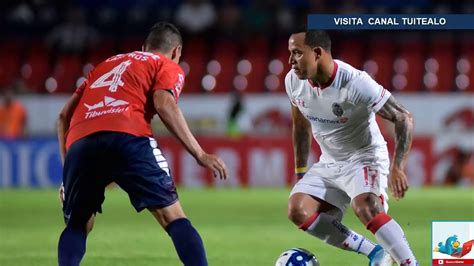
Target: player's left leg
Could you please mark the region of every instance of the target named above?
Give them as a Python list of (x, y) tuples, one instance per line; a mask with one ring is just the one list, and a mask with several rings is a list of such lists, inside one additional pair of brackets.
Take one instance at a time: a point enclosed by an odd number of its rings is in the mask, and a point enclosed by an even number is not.
[(71, 266), (79, 265), (86, 251), (86, 242), (87, 236), (93, 226), (95, 212), (100, 211), (100, 207), (104, 199), (104, 192), (107, 178), (103, 177), (98, 171), (101, 160), (96, 151), (99, 149), (93, 137), (88, 137), (78, 141), (71, 146), (66, 156), (65, 160), (63, 180), (64, 186), (64, 198), (63, 209), (66, 226), (60, 236), (58, 244), (58, 264), (61, 266)]
[(413, 265), (417, 265), (416, 259), (406, 239), (403, 231), (399, 224), (387, 214), (388, 206), (387, 197), (385, 190), (387, 186), (388, 164), (388, 160), (366, 158), (362, 163), (348, 164), (343, 171), (347, 173), (338, 182), (344, 187), (351, 199), (351, 205), (355, 213), (363, 224), (374, 234), (378, 242), (399, 264), (404, 266)]
[(377, 240), (384, 249), (391, 254), (396, 261), (401, 265), (405, 266), (412, 265), (417, 265), (416, 259), (405, 237), (404, 232), (398, 223), (387, 214), (385, 212), (380, 199), (378, 196), (372, 193), (365, 193), (355, 197), (352, 201), (352, 206), (356, 214), (360, 220), (375, 236)]

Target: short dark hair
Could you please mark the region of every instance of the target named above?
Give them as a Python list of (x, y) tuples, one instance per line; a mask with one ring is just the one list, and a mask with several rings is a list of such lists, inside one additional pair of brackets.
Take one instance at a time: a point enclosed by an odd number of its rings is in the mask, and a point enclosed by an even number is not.
[(331, 40), (327, 32), (322, 30), (307, 30), (305, 36), (305, 44), (313, 48), (318, 46), (321, 47), (327, 51), (331, 51)]
[(157, 50), (163, 52), (167, 52), (169, 51), (178, 45), (182, 45), (182, 38), (180, 32), (177, 27), (170, 23), (166, 22), (159, 22), (154, 24), (149, 33), (146, 39), (145, 44), (145, 50)]
[(293, 32), (296, 33), (305, 33), (305, 39), (304, 43), (312, 48), (317, 47), (321, 47), (330, 53), (331, 49), (331, 41), (330, 37), (326, 31), (322, 30), (311, 29), (307, 29), (306, 25), (299, 25), (295, 31)]

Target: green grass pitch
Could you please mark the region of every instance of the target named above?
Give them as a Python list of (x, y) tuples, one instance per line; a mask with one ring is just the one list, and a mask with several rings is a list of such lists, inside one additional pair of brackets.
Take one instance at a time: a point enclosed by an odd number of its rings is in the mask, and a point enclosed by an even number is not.
[[(283, 250), (293, 247), (303, 247), (315, 253), (323, 266), (336, 265), (367, 265), (367, 260), (364, 256), (330, 247), (318, 240), (300, 231), (286, 219), (286, 210), (289, 189), (179, 189), (181, 201), (187, 214), (204, 239), (210, 265), (223, 266), (257, 266), (274, 265), (275, 260)], [(82, 265), (138, 265), (180, 265), (176, 253), (168, 236), (146, 211), (137, 215), (131, 206), (125, 193), (118, 189), (107, 190), (103, 214), (99, 215), (94, 230), (88, 239), (87, 252)], [(63, 227), (61, 213), (55, 190), (0, 190), (0, 266), (13, 266), (54, 265), (56, 261), (56, 246), (58, 237)], [(472, 188), (433, 188), (431, 189), (411, 189), (405, 199), (398, 201), (391, 200), (389, 213), (401, 224), (413, 249), (422, 265), (430, 265), (431, 253), (431, 220), (474, 220), (474, 193)], [(373, 236), (358, 221), (350, 209), (343, 221), (346, 225), (374, 240)]]

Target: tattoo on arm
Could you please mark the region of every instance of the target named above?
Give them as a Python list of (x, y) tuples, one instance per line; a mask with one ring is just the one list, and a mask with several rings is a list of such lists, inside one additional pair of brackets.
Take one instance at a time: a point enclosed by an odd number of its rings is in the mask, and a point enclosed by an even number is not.
[(299, 168), (300, 167), (307, 167), (307, 161), (309, 156), (311, 145), (311, 127), (309, 123), (306, 119), (301, 113), (298, 109), (299, 108), (292, 106), (293, 125), (292, 134), (294, 150), (295, 163), (295, 167)]
[(400, 168), (404, 167), (405, 160), (410, 149), (412, 141), (413, 125), (413, 120), (411, 115), (402, 105), (397, 102), (393, 96), (391, 96), (384, 105), (378, 112), (377, 114), (386, 119), (393, 122), (395, 125), (396, 140), (395, 143), (395, 151), (393, 161), (393, 166)]

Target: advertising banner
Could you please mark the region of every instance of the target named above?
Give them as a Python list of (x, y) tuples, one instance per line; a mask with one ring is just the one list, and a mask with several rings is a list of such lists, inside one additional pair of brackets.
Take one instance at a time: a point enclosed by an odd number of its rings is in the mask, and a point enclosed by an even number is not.
[[(214, 153), (222, 157), (228, 167), (230, 178), (224, 181), (214, 179), (211, 172), (198, 165), (193, 157), (172, 137), (156, 137), (169, 163), (172, 175), (178, 185), (205, 187), (211, 186), (224, 187), (272, 187), (291, 186), (296, 180), (294, 176), (293, 149), (290, 137), (276, 136), (278, 137), (268, 136), (264, 137), (243, 137), (239, 138), (215, 137), (201, 137), (197, 139), (208, 152)], [(62, 169), (56, 138), (36, 138), (31, 140), (0, 141), (0, 187), (43, 187), (56, 186), (61, 183)], [(451, 152), (439, 154), (435, 153), (433, 139), (429, 137), (415, 137), (408, 160), (406, 170), (412, 186), (432, 185), (442, 183), (444, 178), (456, 161), (455, 153)], [(310, 163), (316, 162), (320, 154), (318, 146), (313, 142)], [(389, 140), (388, 144), (390, 153), (393, 149), (393, 142)], [(439, 176), (440, 180), (435, 180), (434, 176)]]

